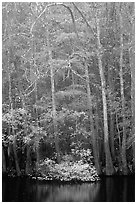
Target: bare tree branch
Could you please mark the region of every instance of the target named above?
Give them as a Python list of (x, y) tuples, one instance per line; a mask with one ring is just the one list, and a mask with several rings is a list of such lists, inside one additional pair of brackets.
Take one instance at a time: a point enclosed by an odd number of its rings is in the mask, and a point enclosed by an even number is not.
[(75, 4), (75, 3), (72, 2), (72, 3), (76, 9), (80, 14), (84, 20), (90, 30), (93, 34), (95, 37), (96, 35), (96, 34), (91, 27), (86, 18), (80, 10)]
[(32, 33), (35, 25), (38, 20), (46, 11), (49, 7), (54, 6), (62, 6), (66, 8), (69, 12), (71, 15), (72, 20), (74, 27), (74, 29), (78, 39), (79, 39), (78, 33), (76, 28), (75, 19), (72, 11), (69, 7), (62, 3), (52, 3), (54, 4), (50, 4), (45, 7), (45, 8), (37, 18), (35, 21), (32, 25), (30, 31), (30, 33)]

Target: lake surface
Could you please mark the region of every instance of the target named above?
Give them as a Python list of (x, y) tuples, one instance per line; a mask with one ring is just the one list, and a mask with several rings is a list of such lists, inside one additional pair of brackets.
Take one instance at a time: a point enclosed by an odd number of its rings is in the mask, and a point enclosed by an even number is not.
[(2, 201), (5, 202), (61, 202), (135, 202), (135, 177), (124, 177), (104, 178), (96, 183), (69, 184), (50, 184), (43, 181), (39, 181), (27, 179), (19, 178), (10, 178), (4, 177), (2, 181)]

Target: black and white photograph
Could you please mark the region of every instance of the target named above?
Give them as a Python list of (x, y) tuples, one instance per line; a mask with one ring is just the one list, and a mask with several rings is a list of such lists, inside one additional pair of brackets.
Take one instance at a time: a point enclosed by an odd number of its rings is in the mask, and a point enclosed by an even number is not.
[(1, 24), (2, 32), (2, 116), (1, 170), (2, 174), (2, 202), (135, 202), (135, 2), (77, 2), (36, 2), (6, 1), (1, 3), (2, 20)]

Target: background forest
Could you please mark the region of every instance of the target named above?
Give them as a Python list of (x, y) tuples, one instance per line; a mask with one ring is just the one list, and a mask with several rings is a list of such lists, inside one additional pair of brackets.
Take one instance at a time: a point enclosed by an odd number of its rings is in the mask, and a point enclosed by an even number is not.
[(95, 167), (99, 175), (104, 174), (108, 175), (119, 174), (125, 175), (134, 173), (134, 147), (135, 149), (134, 138), (135, 89), (135, 18), (134, 3), (130, 2), (123, 3), (110, 2), (105, 3), (81, 2), (70, 3), (24, 2), (7, 2), (2, 4), (2, 97), (2, 150), (3, 172), (13, 172), (19, 176), (23, 174), (28, 175), (41, 171), (45, 171), (45, 167), (55, 163), (60, 164), (64, 161), (71, 162), (79, 162), (92, 163)]

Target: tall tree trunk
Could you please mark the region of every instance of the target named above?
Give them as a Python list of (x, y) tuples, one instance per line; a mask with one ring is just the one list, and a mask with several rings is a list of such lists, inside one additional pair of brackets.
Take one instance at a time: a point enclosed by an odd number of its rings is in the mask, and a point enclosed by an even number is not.
[[(114, 126), (114, 117), (115, 117), (112, 111), (110, 110), (109, 114), (110, 116), (110, 146), (112, 157), (113, 158), (115, 158), (115, 154), (114, 139), (114, 133), (115, 135)], [(111, 77), (113, 73), (112, 72), (108, 67), (108, 77), (109, 87), (112, 93), (114, 93), (114, 85), (113, 78)]]
[(86, 80), (87, 90), (88, 106), (90, 117), (89, 115), (90, 119), (90, 128), (92, 140), (93, 149), (93, 153), (95, 165), (96, 168), (99, 175), (101, 172), (101, 171), (99, 163), (99, 159), (98, 154), (99, 150), (98, 149), (96, 137), (98, 137), (95, 134), (94, 123), (93, 118), (92, 107), (91, 94), (90, 83), (88, 69), (87, 63), (85, 61), (85, 70)]
[[(106, 20), (107, 18), (106, 27), (107, 27), (106, 32), (106, 38), (110, 39), (108, 38), (111, 38), (109, 36), (111, 32), (112, 34), (112, 24), (114, 20), (112, 16), (111, 17), (111, 12), (114, 10), (115, 4), (114, 2), (111, 3), (111, 7), (110, 8), (108, 2), (106, 2)], [(109, 136), (110, 144), (110, 148), (113, 160), (115, 158), (115, 154), (114, 141), (114, 115), (112, 111), (110, 109), (109, 113), (109, 117), (110, 121), (109, 120), (110, 128), (110, 138)], [(114, 89), (113, 72), (111, 68), (112, 67), (108, 65), (113, 62), (112, 54), (109, 53), (113, 51), (112, 50), (111, 48), (108, 48), (108, 61), (109, 59), (108, 64), (107, 76), (109, 88), (112, 93), (114, 93)], [(110, 101), (111, 104), (111, 99), (109, 99)]]
[[(132, 20), (132, 26), (131, 41), (131, 47), (129, 51), (130, 61), (131, 77), (131, 103), (132, 119), (132, 136), (135, 137), (135, 20), (133, 15)], [(132, 145), (133, 152), (133, 156), (134, 168), (135, 166), (135, 143), (134, 141)]]
[[(38, 171), (39, 165), (39, 141), (40, 137), (39, 139), (40, 134), (38, 134), (37, 136), (36, 134), (35, 142), (36, 156), (36, 171)], [(39, 128), (38, 116), (37, 107), (37, 81), (36, 84), (35, 90), (36, 104), (35, 110), (36, 116), (36, 120), (37, 128)]]
[[(21, 174), (20, 167), (19, 166), (17, 153), (16, 148), (16, 141), (14, 128), (12, 125), (12, 131), (14, 136), (13, 145), (13, 149), (15, 162), (16, 170), (18, 176), (22, 175)], [(11, 79), (9, 65), (9, 56), (8, 59), (8, 67), (9, 73), (8, 74), (9, 88), (9, 96), (10, 108), (12, 114), (13, 108), (12, 100), (11, 85)], [(10, 127), (9, 128), (10, 130)]]
[(113, 162), (112, 164), (112, 159), (110, 151), (109, 141), (108, 130), (108, 124), (107, 111), (107, 107), (106, 90), (106, 84), (105, 79), (104, 72), (102, 64), (102, 52), (101, 54), (102, 47), (100, 41), (100, 30), (99, 19), (96, 12), (96, 20), (97, 36), (97, 53), (99, 69), (101, 81), (102, 92), (103, 108), (104, 125), (104, 146), (105, 150), (106, 164), (106, 175), (112, 175), (114, 173)]
[(47, 27), (47, 46), (49, 58), (50, 73), (51, 83), (52, 100), (52, 108), (53, 124), (54, 130), (55, 146), (57, 154), (57, 161), (59, 164), (61, 160), (60, 156), (59, 141), (57, 133), (57, 121), (56, 110), (55, 95), (55, 88), (54, 73), (52, 61), (52, 52), (50, 48), (49, 36), (49, 32)]
[[(37, 136), (36, 134), (35, 143), (36, 157), (36, 172), (38, 171), (39, 165), (39, 144), (40, 136), (39, 132)], [(35, 102), (36, 108), (35, 106), (36, 121), (37, 128), (39, 128), (38, 113), (37, 106), (38, 96), (37, 83), (37, 79), (35, 82)], [(32, 43), (33, 49), (33, 68), (36, 68), (37, 67), (35, 61), (35, 57), (36, 45), (34, 39), (34, 35), (33, 37), (33, 42), (32, 40), (33, 45)], [(34, 74), (38, 74), (38, 70), (37, 73)], [(36, 70), (35, 71), (36, 73)]]
[(121, 95), (122, 109), (123, 125), (123, 131), (122, 146), (122, 153), (121, 151), (122, 158), (123, 174), (126, 175), (127, 175), (127, 166), (126, 151), (126, 134), (125, 119), (125, 103), (124, 90), (124, 86), (123, 71), (123, 34), (122, 29), (123, 27), (122, 22), (123, 24), (121, 11), (120, 9), (120, 32), (121, 30), (120, 39), (120, 74), (119, 72), (120, 78), (120, 89)]

